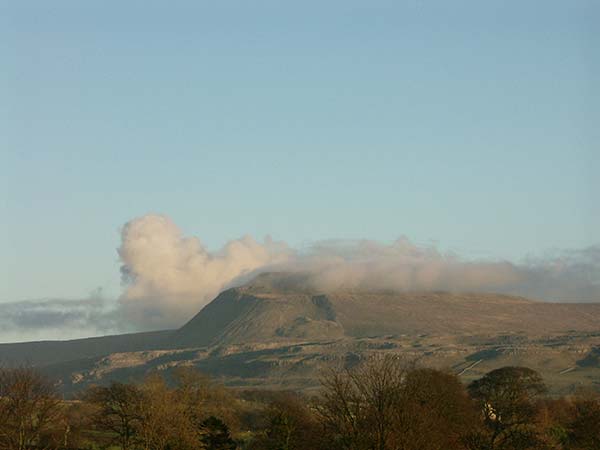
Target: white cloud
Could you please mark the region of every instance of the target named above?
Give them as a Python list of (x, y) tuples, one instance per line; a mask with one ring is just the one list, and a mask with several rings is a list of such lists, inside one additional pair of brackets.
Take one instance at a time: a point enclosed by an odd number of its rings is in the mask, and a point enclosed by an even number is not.
[(248, 236), (228, 242), (219, 252), (209, 252), (196, 237), (184, 237), (178, 227), (167, 216), (151, 214), (131, 220), (122, 228), (122, 241), (118, 252), (122, 261), (122, 273), (126, 288), (119, 301), (126, 316), (135, 324), (143, 328), (170, 327), (180, 325), (194, 314), (233, 280), (247, 273), (288, 260), (292, 253), (285, 244), (274, 242), (268, 239), (261, 243)]
[(294, 251), (284, 243), (267, 240), (261, 243), (248, 236), (231, 241), (218, 251), (209, 252), (196, 237), (185, 237), (174, 223), (166, 216), (150, 214), (130, 221), (123, 228), (119, 254), (123, 263), (122, 271), (125, 288), (120, 304), (126, 318), (141, 329), (176, 327), (188, 320), (224, 288), (243, 281), (258, 273), (272, 270), (305, 272), (310, 275), (304, 280), (314, 288), (323, 290), (346, 289), (421, 291), (433, 290), (503, 292), (551, 301), (600, 301), (600, 246), (558, 253), (520, 264), (503, 261), (465, 260), (456, 255), (443, 253), (434, 247), (418, 247), (404, 237), (388, 245), (372, 241), (331, 241), (319, 242), (303, 252)]

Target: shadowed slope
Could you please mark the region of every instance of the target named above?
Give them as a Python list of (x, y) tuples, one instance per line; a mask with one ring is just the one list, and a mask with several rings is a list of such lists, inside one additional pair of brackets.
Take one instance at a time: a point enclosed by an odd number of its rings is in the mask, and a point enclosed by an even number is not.
[(10, 365), (26, 364), (31, 365), (44, 365), (102, 356), (118, 352), (130, 352), (163, 348), (171, 335), (171, 331), (152, 332), (128, 334), (61, 341), (48, 341), (0, 344), (0, 363)]
[(343, 336), (342, 327), (335, 320), (335, 313), (325, 296), (293, 293), (269, 293), (255, 294), (254, 288), (234, 288), (224, 292), (208, 305), (189, 322), (174, 334), (172, 342), (178, 346), (200, 347), (215, 344), (232, 344), (296, 339), (309, 340), (329, 339)]

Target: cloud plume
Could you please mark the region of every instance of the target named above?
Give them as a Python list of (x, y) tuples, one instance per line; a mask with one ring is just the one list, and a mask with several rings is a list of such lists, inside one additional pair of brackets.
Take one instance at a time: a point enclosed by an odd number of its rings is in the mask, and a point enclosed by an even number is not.
[(412, 291), (419, 290), (437, 290), (510, 293), (550, 301), (600, 301), (600, 247), (554, 253), (518, 264), (502, 261), (478, 261), (466, 260), (457, 255), (443, 253), (436, 248), (417, 246), (404, 237), (388, 245), (372, 241), (322, 241), (302, 251), (292, 249), (284, 243), (267, 240), (259, 242), (248, 236), (228, 242), (220, 251), (211, 252), (195, 237), (185, 237), (174, 223), (166, 216), (151, 214), (129, 221), (122, 229), (122, 242), (118, 251), (123, 264), (121, 269), (125, 288), (120, 300), (120, 306), (126, 318), (141, 329), (177, 327), (182, 324), (224, 288), (240, 283), (261, 272), (272, 271), (302, 272), (308, 274), (306, 281), (312, 288), (324, 290), (347, 289)]
[(121, 269), (125, 290), (119, 301), (125, 314), (133, 323), (143, 327), (159, 327), (179, 325), (195, 313), (233, 280), (244, 274), (290, 260), (292, 251), (284, 244), (266, 239), (262, 244), (247, 236), (229, 242), (218, 252), (209, 252), (196, 237), (184, 237), (178, 227), (167, 216), (151, 214), (135, 219), (127, 223), (122, 230), (122, 241), (118, 252), (123, 264)]

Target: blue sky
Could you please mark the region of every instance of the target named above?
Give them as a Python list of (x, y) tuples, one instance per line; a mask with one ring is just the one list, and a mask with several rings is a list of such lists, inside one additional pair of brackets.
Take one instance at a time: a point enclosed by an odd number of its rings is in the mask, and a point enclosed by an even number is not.
[(212, 249), (247, 233), (259, 238), (268, 234), (297, 248), (327, 238), (392, 240), (404, 234), (417, 243), (439, 242), (439, 247), (471, 257), (516, 260), (554, 248), (580, 248), (600, 243), (599, 181), (600, 158), (599, 51), (600, 3), (593, 1), (475, 1), (181, 2), (84, 2), (0, 1), (0, 302), (45, 297), (83, 297), (100, 285), (111, 295), (119, 294), (119, 228), (128, 220), (152, 211), (167, 214), (188, 234), (197, 236)]

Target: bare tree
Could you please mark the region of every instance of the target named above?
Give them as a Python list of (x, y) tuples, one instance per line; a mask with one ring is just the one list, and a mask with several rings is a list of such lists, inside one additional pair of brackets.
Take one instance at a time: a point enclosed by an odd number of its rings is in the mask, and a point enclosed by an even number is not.
[(188, 415), (195, 427), (200, 427), (202, 422), (212, 415), (225, 421), (227, 425), (233, 428), (237, 427), (239, 420), (238, 413), (239, 403), (237, 398), (227, 389), (222, 385), (214, 381), (207, 375), (193, 368), (187, 367), (180, 367), (172, 374), (176, 387), (174, 394), (178, 402), (185, 406)]
[(328, 448), (323, 438), (323, 429), (310, 407), (310, 404), (305, 397), (299, 394), (290, 392), (277, 392), (273, 394), (274, 398), (262, 412), (262, 424), (260, 432), (255, 437), (249, 449), (274, 450), (299, 450)]
[(107, 431), (114, 434), (115, 437), (114, 441), (124, 450), (128, 450), (132, 448), (135, 442), (136, 437), (136, 430), (140, 422), (139, 408), (142, 398), (142, 393), (136, 386), (114, 382), (109, 387), (102, 387), (96, 386), (89, 389), (84, 396), (84, 400), (95, 407), (93, 415), (93, 423), (98, 430)]
[(323, 378), (323, 392), (316, 408), (330, 435), (334, 436), (333, 447), (351, 450), (452, 450), (465, 448), (463, 438), (478, 419), (473, 404), (464, 387), (455, 375), (434, 369), (415, 368), (413, 364), (391, 356), (380, 356), (371, 359), (356, 368), (332, 371)]
[(195, 424), (189, 410), (186, 406), (186, 399), (178, 396), (176, 391), (169, 389), (164, 380), (157, 372), (148, 377), (140, 387), (141, 399), (138, 408), (139, 419), (136, 429), (141, 447), (145, 450), (159, 450), (181, 448), (198, 448), (201, 441), (202, 431), (200, 427)]
[(124, 450), (136, 448), (144, 450), (187, 449), (202, 448), (202, 440), (206, 432), (205, 420), (216, 411), (231, 411), (236, 405), (233, 396), (217, 385), (213, 385), (208, 378), (192, 370), (182, 370), (175, 373), (176, 388), (170, 388), (160, 373), (156, 372), (151, 374), (139, 385), (130, 385), (114, 383), (107, 387), (90, 387), (83, 400), (94, 406), (93, 422), (96, 429), (106, 431), (116, 437), (109, 444), (117, 444)]
[(0, 369), (0, 450), (24, 450), (34, 447), (41, 449), (46, 449), (54, 446), (54, 442), (50, 438), (55, 424), (59, 423), (62, 410), (58, 396), (52, 383), (35, 369), (22, 367), (24, 368)]
[(383, 356), (371, 358), (356, 368), (330, 372), (322, 378), (323, 391), (321, 400), (318, 404), (317, 410), (329, 432), (336, 437), (335, 445), (350, 450), (374, 449), (385, 450), (389, 448), (389, 442), (394, 430), (395, 413), (401, 400), (404, 382), (408, 371), (406, 362), (392, 356)]

